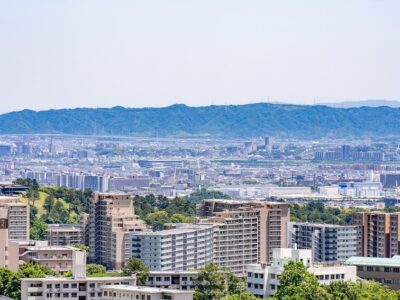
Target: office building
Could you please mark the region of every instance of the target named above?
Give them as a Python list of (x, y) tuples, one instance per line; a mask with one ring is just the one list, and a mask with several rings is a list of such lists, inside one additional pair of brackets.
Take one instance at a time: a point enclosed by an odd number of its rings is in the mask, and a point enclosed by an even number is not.
[(347, 265), (351, 265), (357, 267), (357, 277), (367, 280), (372, 280), (383, 284), (394, 290), (400, 290), (400, 256), (396, 255), (391, 258), (385, 258), (363, 257), (353, 257), (349, 258), (346, 262)]
[(213, 244), (214, 230), (212, 225), (177, 224), (176, 228), (154, 232), (133, 232), (129, 233), (128, 252), (130, 256), (139, 258), (148, 266), (150, 270), (159, 271), (182, 271), (199, 268), (213, 261)]
[(50, 246), (65, 246), (73, 244), (83, 243), (82, 230), (81, 226), (77, 225), (65, 224), (49, 224), (46, 233), (46, 239)]
[(25, 240), (29, 239), (30, 221), (30, 209), (28, 204), (21, 202), (18, 197), (6, 197), (0, 196), (0, 210), (6, 211), (3, 215), (7, 214), (8, 239), (13, 240)]
[[(286, 247), (287, 240), (286, 235), (287, 223), (290, 218), (290, 211), (287, 203), (249, 200), (245, 201), (239, 200), (211, 199), (209, 200), (203, 200), (198, 207), (198, 215), (202, 222), (208, 222), (224, 224), (220, 229), (220, 238), (221, 256), (225, 252), (228, 257), (220, 257), (221, 264), (231, 268), (237, 272), (241, 267), (243, 271), (245, 266), (248, 262), (248, 258), (246, 258), (249, 249), (253, 252), (255, 239), (257, 239), (257, 254), (252, 253), (253, 258), (257, 256), (257, 262), (267, 262), (271, 260), (273, 249), (278, 248)], [(237, 248), (239, 250), (235, 257), (234, 253)], [(242, 260), (238, 257), (242, 255)]]
[(355, 225), (357, 229), (357, 256), (376, 257), (391, 257), (399, 254), (400, 234), (399, 236), (400, 217), (400, 213), (369, 212), (360, 212), (352, 214), (352, 225)]
[(356, 226), (345, 226), (326, 224), (304, 223), (300, 223), (288, 222), (288, 247), (291, 248), (297, 247), (299, 249), (312, 249), (312, 262), (336, 262), (334, 261), (342, 262), (357, 254), (357, 231)]
[(116, 270), (121, 270), (125, 256), (126, 243), (125, 234), (129, 232), (144, 231), (147, 229), (145, 224), (134, 213), (134, 209), (132, 197), (128, 194), (94, 193), (90, 205), (90, 215), (87, 225), (87, 229), (90, 252), (89, 261), (104, 265), (107, 269)]
[(290, 261), (294, 261), (301, 262), (308, 267), (307, 271), (315, 275), (321, 284), (329, 284), (334, 281), (356, 281), (356, 269), (354, 266), (329, 264), (312, 264), (312, 252), (308, 249), (299, 249), (283, 248), (281, 249), (274, 249), (272, 262), (270, 265), (264, 264), (255, 264), (247, 265), (246, 269), (246, 273), (247, 290), (253, 294), (258, 298), (264, 299), (272, 297), (279, 287), (280, 285), (279, 277), (284, 271), (284, 265)]

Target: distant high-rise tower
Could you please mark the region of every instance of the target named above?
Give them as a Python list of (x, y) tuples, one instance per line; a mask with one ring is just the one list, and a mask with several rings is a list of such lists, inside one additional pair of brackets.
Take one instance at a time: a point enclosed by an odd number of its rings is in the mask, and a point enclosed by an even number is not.
[(345, 160), (349, 160), (350, 158), (350, 145), (343, 145), (342, 148), (342, 159)]
[(267, 151), (272, 151), (272, 138), (270, 137), (265, 137), (264, 140), (265, 147)]

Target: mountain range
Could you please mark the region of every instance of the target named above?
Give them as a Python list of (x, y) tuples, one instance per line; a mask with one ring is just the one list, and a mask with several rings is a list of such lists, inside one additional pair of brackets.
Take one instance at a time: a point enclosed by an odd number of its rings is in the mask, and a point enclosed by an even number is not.
[(299, 105), (260, 103), (255, 104), (194, 107), (178, 104), (162, 108), (126, 108), (118, 106), (111, 108), (83, 108), (40, 111), (24, 110), (0, 115), (0, 134), (50, 134), (123, 135), (157, 137), (211, 137), (248, 138), (266, 135), (283, 138), (290, 137), (308, 139), (323, 138), (344, 138), (395, 137), (400, 136), (400, 108), (394, 108), (385, 106), (375, 107), (367, 107), (339, 108), (322, 105)]

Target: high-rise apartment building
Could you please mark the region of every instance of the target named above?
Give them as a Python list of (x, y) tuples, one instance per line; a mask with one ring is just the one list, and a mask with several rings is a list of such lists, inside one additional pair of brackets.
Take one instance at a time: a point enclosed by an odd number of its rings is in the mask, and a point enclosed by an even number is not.
[(278, 202), (229, 200), (223, 199), (212, 199), (210, 200), (203, 200), (198, 207), (198, 215), (202, 223), (209, 222), (219, 224), (214, 245), (217, 262), (232, 269), (236, 272), (243, 272), (244, 266), (255, 259), (259, 262), (267, 262), (271, 260), (273, 249), (278, 248), (286, 247), (286, 229), (290, 216), (289, 204)]
[(352, 224), (357, 226), (357, 256), (378, 257), (391, 257), (400, 254), (400, 213), (369, 212), (360, 212), (352, 214)]
[(87, 231), (90, 251), (89, 261), (104, 265), (108, 269), (120, 270), (122, 268), (125, 255), (124, 251), (126, 242), (125, 237), (127, 232), (146, 231), (146, 225), (134, 213), (133, 200), (129, 194), (94, 193), (92, 199), (90, 206), (90, 214), (87, 226), (89, 227)]
[(8, 238), (11, 240), (29, 240), (30, 218), (30, 209), (28, 204), (21, 202), (18, 197), (0, 197), (0, 210), (4, 211), (3, 215), (7, 215)]
[(214, 230), (212, 225), (177, 224), (177, 228), (153, 232), (135, 232), (129, 233), (128, 253), (130, 253), (130, 257), (135, 257), (139, 258), (148, 266), (150, 270), (161, 271), (183, 271), (200, 268), (213, 261), (213, 244)]
[(353, 256), (357, 256), (357, 230), (356, 226), (345, 225), (347, 226), (326, 224), (306, 223), (302, 223), (288, 222), (288, 248), (308, 249), (312, 250), (312, 256), (313, 262), (342, 262)]

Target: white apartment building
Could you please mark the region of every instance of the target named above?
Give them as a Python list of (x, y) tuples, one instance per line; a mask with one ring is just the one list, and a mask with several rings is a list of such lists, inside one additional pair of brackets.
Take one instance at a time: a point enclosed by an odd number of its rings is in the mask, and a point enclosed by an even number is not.
[(297, 249), (312, 249), (312, 262), (344, 262), (349, 258), (357, 255), (357, 230), (356, 226), (346, 225), (343, 226), (339, 225), (325, 224), (288, 222), (288, 235), (287, 233), (288, 242), (287, 247), (292, 248), (297, 247)]
[(194, 279), (198, 272), (196, 271), (150, 271), (150, 274), (143, 285), (146, 286), (161, 288), (167, 288), (181, 290), (194, 290)]
[(30, 220), (30, 208), (28, 204), (21, 202), (18, 197), (8, 197), (0, 196), (0, 210), (4, 210), (7, 215), (8, 237), (11, 240), (29, 240)]
[(116, 285), (110, 286), (102, 286), (102, 300), (193, 300), (193, 291), (174, 290), (170, 289), (149, 287), (140, 286)]
[(273, 259), (271, 265), (263, 264), (254, 264), (248, 265), (246, 269), (247, 273), (246, 281), (247, 283), (247, 290), (257, 297), (262, 299), (271, 297), (276, 292), (280, 285), (279, 277), (284, 271), (284, 265), (290, 261), (296, 261), (304, 263), (308, 268), (308, 272), (313, 273), (318, 279), (321, 284), (328, 284), (334, 281), (356, 281), (356, 267), (336, 264), (313, 264), (311, 260), (312, 256), (311, 250), (307, 249), (300, 249), (282, 248), (273, 250)]
[(73, 274), (73, 278), (57, 277), (35, 278), (25, 278), (21, 280), (21, 300), (39, 300), (52, 299), (75, 300), (98, 300), (102, 299), (102, 292), (101, 288), (104, 286), (119, 285), (136, 285), (136, 277), (96, 277), (92, 278), (86, 277), (86, 256), (84, 252), (75, 252), (73, 259), (73, 265), (72, 270)]
[(181, 271), (199, 268), (213, 261), (213, 242), (214, 230), (212, 225), (177, 224), (175, 229), (164, 230), (156, 232), (133, 232), (127, 233), (129, 242), (127, 246), (127, 252), (130, 257), (135, 257), (139, 258), (153, 271), (170, 271), (174, 270)]

